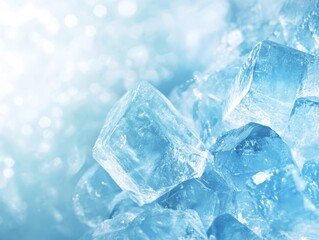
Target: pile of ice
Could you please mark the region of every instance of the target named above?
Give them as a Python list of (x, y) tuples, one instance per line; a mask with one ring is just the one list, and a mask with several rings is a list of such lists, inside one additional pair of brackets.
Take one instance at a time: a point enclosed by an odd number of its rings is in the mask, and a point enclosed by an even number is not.
[[(217, 140), (234, 128), (242, 127), (251, 121), (270, 127), (288, 144), (297, 173), (293, 175), (307, 206), (313, 212), (317, 212), (316, 156), (318, 151), (317, 142), (316, 99), (317, 91), (315, 78), (317, 69), (314, 56), (318, 54), (318, 1), (278, 0), (204, 0), (195, 2), (190, 0), (161, 1), (131, 0), (108, 1), (94, 0), (47, 1), (35, 0), (25, 1), (0, 1), (0, 239), (76, 239), (91, 228), (87, 236), (108, 234), (116, 228), (138, 229), (145, 219), (153, 226), (159, 226), (150, 220), (151, 216), (162, 216), (163, 222), (171, 227), (177, 222), (186, 225), (188, 221), (197, 222), (189, 211), (195, 209), (205, 230), (214, 224), (209, 234), (219, 236), (214, 229), (232, 234), (223, 222), (240, 227), (244, 224), (257, 235), (264, 236), (236, 204), (245, 209), (237, 194), (242, 191), (244, 184), (236, 180), (232, 187), (231, 165), (226, 164), (230, 170), (226, 174), (220, 157), (228, 154)], [(128, 89), (139, 92), (135, 86), (142, 80), (148, 81), (159, 89), (173, 104), (179, 113), (169, 115), (178, 119), (153, 130), (170, 129), (170, 135), (149, 142), (158, 145), (158, 150), (149, 145), (147, 154), (155, 161), (162, 155), (177, 162), (178, 169), (183, 168), (182, 172), (166, 179), (172, 165), (165, 166), (165, 176), (162, 185), (145, 181), (144, 189), (131, 180), (134, 191), (121, 190), (127, 182), (115, 183), (106, 171), (92, 159), (92, 150), (106, 114), (115, 101)], [(291, 224), (291, 230), (279, 230), (294, 238), (306, 237), (316, 239), (315, 215), (305, 216), (302, 223)], [(259, 88), (266, 71), (268, 78), (282, 79), (281, 74), (289, 76), (286, 83)], [(272, 171), (261, 168), (251, 181), (258, 183), (275, 175)], [(193, 198), (203, 195), (220, 211), (210, 210)], [(249, 89), (244, 88), (248, 82), (238, 83), (241, 79), (249, 80), (250, 66), (256, 66)], [(182, 123), (185, 128), (184, 135), (177, 134), (176, 121)], [(155, 201), (136, 207), (144, 200), (139, 196), (146, 196)], [(261, 106), (261, 102), (251, 101), (256, 95), (260, 100), (274, 104)], [(164, 117), (158, 109), (149, 119), (158, 116), (158, 122)], [(252, 125), (244, 131), (247, 136), (257, 127)], [(273, 222), (263, 228), (264, 232), (276, 226)], [(175, 87), (191, 77), (195, 71), (194, 78), (181, 86)], [(247, 55), (256, 46), (250, 63)], [(265, 213), (263, 218), (257, 217), (256, 224), (270, 215)], [(246, 96), (228, 94), (239, 91)], [(71, 207), (73, 190), (75, 210)], [(291, 219), (282, 212), (282, 219)], [(180, 144), (168, 144), (174, 139)], [(211, 187), (216, 196), (211, 198)], [(302, 78), (302, 87), (296, 82)], [(268, 58), (264, 57), (266, 52), (271, 53)], [(161, 213), (164, 208), (172, 210)], [(187, 203), (179, 199), (190, 199)], [(154, 171), (151, 164), (147, 169)], [(280, 64), (273, 64), (275, 58)], [(216, 201), (225, 198), (230, 201)]]
[[(95, 166), (84, 175), (78, 184), (73, 198), (75, 210), (81, 220), (92, 228), (82, 239), (315, 239), (319, 238), (319, 174), (319, 63), (316, 55), (318, 51), (319, 1), (289, 1), (269, 7), (269, 12), (259, 12), (267, 2), (252, 2), (249, 7), (256, 10), (255, 20), (243, 14), (238, 18), (234, 15), (234, 25), (225, 32), (237, 35), (233, 39), (241, 40), (233, 44), (221, 44), (215, 53), (224, 54), (213, 64), (209, 73), (198, 74), (186, 84), (175, 89), (169, 100), (148, 82), (141, 81), (138, 86), (127, 92), (108, 114), (103, 127), (93, 149), (93, 156), (102, 167)], [(275, 16), (278, 9), (278, 21), (264, 16)], [(246, 11), (244, 7), (233, 12)]]

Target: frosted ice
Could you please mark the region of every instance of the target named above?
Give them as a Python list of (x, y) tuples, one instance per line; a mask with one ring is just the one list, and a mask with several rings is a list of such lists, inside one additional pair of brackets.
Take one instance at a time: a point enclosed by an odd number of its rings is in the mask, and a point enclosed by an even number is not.
[[(224, 119), (229, 128), (239, 127), (251, 122), (257, 122), (271, 127), (275, 130), (281, 133), (288, 119), (295, 100), (298, 96), (303, 95), (303, 89), (308, 89), (308, 85), (313, 83), (307, 80), (308, 69), (310, 65), (314, 64), (314, 57), (294, 49), (269, 41), (263, 41), (254, 48), (246, 62), (241, 69), (231, 90), (224, 117)], [(319, 81), (315, 77), (312, 81)], [(318, 88), (312, 91), (319, 92)]]
[(151, 202), (170, 190), (178, 184), (188, 179), (195, 177), (200, 177), (205, 167), (206, 158), (208, 155), (202, 144), (186, 126), (173, 107), (162, 94), (147, 82), (141, 82), (137, 88), (127, 93), (113, 108), (109, 113), (106, 119), (105, 124), (95, 145), (93, 152), (95, 158), (108, 172), (119, 186), (124, 190), (128, 191), (133, 199), (141, 205)]

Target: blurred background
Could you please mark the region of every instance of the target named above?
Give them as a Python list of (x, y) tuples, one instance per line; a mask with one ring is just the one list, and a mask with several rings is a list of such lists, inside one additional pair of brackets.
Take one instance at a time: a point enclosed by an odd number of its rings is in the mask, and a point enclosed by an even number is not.
[[(74, 212), (72, 198), (76, 184), (89, 167), (95, 164), (91, 151), (109, 108), (126, 91), (142, 80), (150, 81), (168, 96), (174, 87), (193, 77), (195, 72), (208, 72), (220, 68), (230, 59), (234, 59), (243, 53), (236, 48), (244, 41), (246, 30), (250, 31), (252, 26), (244, 23), (268, 21), (276, 17), (275, 10), (280, 8), (282, 1), (274, 1), (271, 11), (266, 11), (261, 0), (207, 0), (195, 1), (187, 0), (165, 1), (130, 0), (57, 0), (53, 1), (37, 0), (0, 0), (0, 239), (8, 240), (41, 239), (78, 239), (88, 230), (87, 226), (79, 221)], [(237, 25), (247, 27), (240, 30)]]

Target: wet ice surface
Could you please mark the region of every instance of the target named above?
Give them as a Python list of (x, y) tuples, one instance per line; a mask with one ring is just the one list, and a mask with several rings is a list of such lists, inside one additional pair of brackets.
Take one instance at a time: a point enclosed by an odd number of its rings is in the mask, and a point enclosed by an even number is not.
[[(35, 0), (27, 1), (0, 1), (0, 237), (6, 239), (77, 239), (83, 236), (102, 236), (109, 229), (123, 232), (126, 227), (131, 235), (133, 226), (143, 229), (134, 235), (147, 238), (153, 236), (142, 227), (149, 228), (144, 218), (155, 216), (154, 222), (168, 229), (180, 221), (180, 236), (206, 238), (205, 232), (217, 215), (229, 213), (236, 219), (226, 221), (241, 234), (246, 234), (247, 226), (258, 235), (273, 234), (290, 239), (305, 237), (318, 239), (316, 216), (311, 215), (318, 212), (317, 149), (317, 100), (319, 84), (317, 79), (319, 66), (315, 56), (318, 52), (318, 0), (302, 2), (296, 0), (276, 1), (246, 0), (202, 1), (198, 3), (182, 0), (166, 3), (137, 0), (101, 1), (96, 0), (43, 2)], [(203, 176), (197, 179), (191, 179), (174, 187), (179, 180), (155, 195), (166, 198), (143, 206), (138, 206), (131, 194), (121, 190), (100, 166), (94, 165), (91, 151), (109, 109), (127, 90), (132, 89), (143, 79), (151, 82), (170, 99), (185, 121), (185, 126), (198, 136), (215, 157), (209, 157)], [(269, 137), (264, 135), (265, 129), (255, 136), (244, 125), (252, 120), (273, 128)], [(216, 155), (214, 143), (222, 135), (235, 150), (226, 148)], [(222, 168), (223, 153), (240, 161)], [(293, 154), (282, 152), (274, 159), (278, 143), (284, 149), (291, 148)], [(247, 58), (254, 46), (258, 53), (252, 65)], [(215, 234), (218, 240), (228, 226), (224, 224)], [(228, 89), (239, 82), (239, 93)], [(268, 216), (279, 209), (280, 215), (275, 219)], [(304, 218), (291, 220), (299, 210)], [(306, 207), (300, 204), (300, 193), (305, 197)], [(173, 232), (165, 231), (166, 236), (175, 237)], [(249, 165), (253, 158), (261, 164)], [(246, 173), (247, 167), (259, 167)], [(157, 214), (170, 221), (156, 219)], [(184, 213), (187, 208), (198, 213)], [(236, 127), (244, 127), (230, 132), (226, 131)], [(164, 232), (160, 226), (153, 232)], [(248, 89), (245, 78), (252, 82)], [(291, 76), (290, 82), (281, 76)], [(238, 173), (245, 176), (238, 181)], [(263, 96), (256, 100), (256, 93)], [(260, 45), (256, 45), (258, 41), (265, 41)], [(213, 223), (218, 227), (218, 219)], [(164, 205), (168, 210), (161, 210)]]

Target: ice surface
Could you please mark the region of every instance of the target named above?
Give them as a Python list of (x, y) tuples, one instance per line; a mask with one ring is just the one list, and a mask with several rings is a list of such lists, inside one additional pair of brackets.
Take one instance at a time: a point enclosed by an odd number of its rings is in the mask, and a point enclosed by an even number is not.
[(308, 160), (304, 165), (302, 169), (302, 176), (306, 183), (305, 193), (306, 195), (314, 206), (318, 209), (319, 209), (319, 160)]
[(257, 0), (248, 0), (244, 1), (238, 0), (230, 0), (231, 4), (231, 10), (229, 16), (231, 22), (234, 28), (240, 30), (242, 37), (242, 43), (238, 47), (242, 54), (248, 53), (256, 42), (264, 40), (269, 38), (276, 30), (278, 22), (278, 18), (280, 15), (280, 11), (282, 7), (286, 0), (271, 0), (267, 1)]
[(145, 211), (137, 216), (133, 216), (131, 222), (127, 222), (129, 217), (124, 218), (116, 224), (114, 224), (110, 227), (111, 222), (106, 226), (101, 228), (99, 232), (95, 232), (93, 236), (93, 240), (104, 239), (146, 239), (144, 240), (159, 239), (207, 239), (205, 231), (197, 214), (192, 211), (185, 211), (155, 208), (155, 209)]
[(295, 102), (294, 106), (291, 113), (287, 128), (285, 131), (284, 136), (285, 140), (289, 143), (292, 148), (297, 162), (301, 168), (305, 161), (313, 159), (318, 158), (319, 154), (319, 149), (318, 145), (319, 139), (319, 97), (310, 97), (308, 98), (298, 98)]
[(82, 176), (77, 185), (74, 191), (73, 202), (75, 212), (78, 216), (80, 220), (86, 224), (91, 227), (95, 227), (105, 219), (109, 218), (113, 210), (112, 207), (112, 202), (116, 196), (122, 191), (116, 184), (113, 180), (105, 171), (102, 167), (96, 165), (91, 168)]
[(209, 146), (214, 142), (216, 137), (223, 131), (222, 118), (226, 98), (231, 85), (234, 83), (236, 76), (240, 68), (242, 61), (235, 61), (219, 71), (202, 75), (195, 76), (193, 80), (176, 89), (171, 95), (172, 102), (180, 112), (190, 126), (197, 132), (204, 143)]
[[(241, 69), (233, 86), (230, 92), (229, 101), (224, 115), (224, 119), (229, 128), (239, 127), (251, 122), (257, 122), (271, 127), (280, 133), (284, 128), (295, 100), (298, 96), (302, 95), (303, 90), (308, 88), (309, 81), (305, 80), (307, 76), (309, 65), (314, 64), (314, 60), (313, 56), (279, 44), (269, 41), (263, 41), (255, 46), (246, 62)], [(319, 92), (318, 88), (313, 90)]]
[(136, 89), (129, 92), (120, 100), (108, 114), (105, 124), (95, 145), (93, 153), (96, 160), (105, 168), (115, 181), (122, 189), (130, 192), (132, 198), (141, 205), (151, 202), (170, 190), (178, 184), (188, 179), (201, 176), (205, 166), (206, 159), (208, 155), (202, 144), (187, 127), (181, 119), (173, 107), (163, 95), (147, 82), (141, 82)]
[[(180, 184), (172, 190), (167, 194), (161, 197), (158, 201), (162, 207), (168, 208), (182, 210), (190, 209), (195, 210), (198, 214), (206, 230), (208, 229), (215, 217), (225, 212), (225, 210), (230, 208), (231, 201), (233, 196), (230, 190), (224, 183), (219, 181), (219, 175), (215, 179), (214, 184), (206, 182), (205, 183), (205, 179), (192, 179)], [(211, 175), (215, 173), (210, 172)]]
[(250, 240), (256, 240), (260, 239), (256, 234), (251, 231), (248, 227), (241, 223), (235, 218), (231, 215), (229, 214), (225, 214), (217, 217), (207, 232), (208, 237), (213, 236), (214, 236), (219, 240), (243, 240), (241, 239)]
[(238, 190), (245, 188), (247, 181), (258, 173), (274, 168), (281, 168), (293, 163), (289, 148), (282, 140), (278, 134), (268, 127), (254, 123), (249, 123), (243, 127), (229, 131), (224, 135), (218, 138), (216, 143), (211, 150), (215, 157), (214, 161), (217, 168), (222, 169), (224, 173), (236, 187)]
[(236, 194), (237, 207), (233, 214), (237, 217), (258, 235), (263, 235), (270, 230), (275, 232), (286, 227), (283, 223), (294, 219), (299, 213), (303, 211), (303, 200), (301, 195), (298, 190), (294, 180), (294, 175), (298, 174), (288, 146), (282, 140), (276, 132), (269, 128), (255, 123), (250, 123), (241, 128), (229, 131), (224, 135), (217, 139), (216, 144), (212, 149), (215, 159), (215, 166), (222, 170), (230, 185), (234, 186), (237, 191)]
[(283, 29), (283, 33), (286, 43), (291, 46), (306, 52), (317, 54), (319, 49), (319, 1), (317, 0), (300, 1), (296, 0), (288, 0), (284, 5), (281, 11), (280, 18), (280, 22)]
[(281, 239), (287, 239), (291, 240), (298, 239), (307, 239), (311, 240), (314, 239), (314, 240), (319, 238), (319, 230), (318, 232), (319, 225), (318, 218), (317, 220), (310, 218), (307, 219), (305, 218), (297, 224), (289, 231), (282, 234)]

